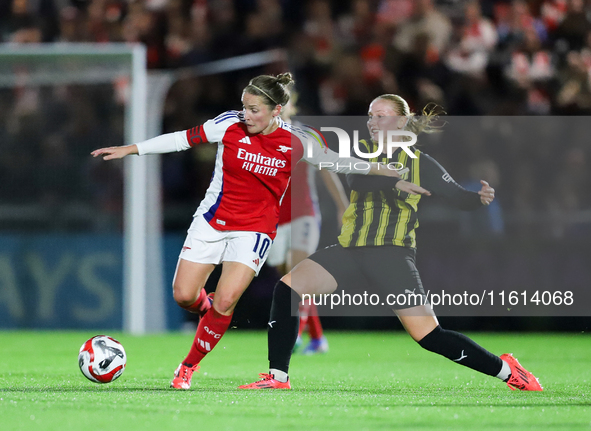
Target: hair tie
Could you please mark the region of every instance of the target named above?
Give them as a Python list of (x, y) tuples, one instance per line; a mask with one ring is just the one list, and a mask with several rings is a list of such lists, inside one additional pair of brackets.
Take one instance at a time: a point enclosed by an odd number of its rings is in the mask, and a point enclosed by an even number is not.
[(266, 92), (260, 88), (253, 84), (248, 84), (251, 86), (255, 88), (264, 94), (272, 101), (277, 105), (279, 105), (284, 106), (279, 103), (278, 103)]

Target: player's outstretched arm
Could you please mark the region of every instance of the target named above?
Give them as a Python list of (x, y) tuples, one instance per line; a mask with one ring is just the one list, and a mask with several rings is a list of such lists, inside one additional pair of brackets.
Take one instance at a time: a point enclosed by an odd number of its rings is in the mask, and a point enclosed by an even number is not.
[[(191, 144), (188, 140), (188, 131), (181, 131), (161, 135), (133, 145), (103, 148), (93, 151), (91, 154), (95, 157), (102, 155), (104, 160), (119, 159), (131, 154), (145, 155), (148, 154), (159, 154), (183, 151), (191, 148)], [(195, 129), (194, 127), (191, 131)]]
[(137, 145), (133, 144), (133, 145), (122, 146), (101, 148), (91, 152), (92, 157), (98, 157), (102, 155), (104, 160), (120, 159), (128, 155), (134, 154), (138, 154), (138, 150)]

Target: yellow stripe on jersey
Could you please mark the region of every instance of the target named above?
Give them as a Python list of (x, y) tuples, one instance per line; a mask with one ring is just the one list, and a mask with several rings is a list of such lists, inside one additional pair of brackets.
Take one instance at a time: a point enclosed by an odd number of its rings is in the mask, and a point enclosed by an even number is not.
[[(343, 247), (393, 245), (405, 247), (416, 247), (416, 235), (415, 230), (419, 225), (417, 216), (418, 204), (422, 195), (411, 195), (395, 189), (373, 192), (365, 192), (351, 191), (350, 205), (345, 212), (343, 219), (343, 226), (339, 238), (339, 242)], [(379, 161), (384, 163), (397, 162), (410, 169), (409, 173), (403, 175), (403, 179), (420, 185), (420, 158), (422, 153), (418, 150), (414, 150), (415, 158), (410, 158), (403, 150), (397, 150), (390, 160), (383, 154), (379, 157), (372, 158), (368, 161), (375, 162)], [(371, 147), (364, 139), (360, 141), (367, 152), (376, 152), (377, 144), (372, 142)]]
[[(418, 211), (418, 204), (422, 196), (423, 195), (409, 195), (408, 201), (414, 211), (414, 224), (408, 227), (408, 236), (412, 244), (416, 244), (416, 230), (419, 225), (418, 217), (416, 215)], [(417, 150), (415, 150), (414, 154), (418, 157), (412, 160), (412, 166), (413, 164), (411, 182), (419, 186), (421, 185), (420, 182), (419, 168), (420, 152)]]
[[(409, 212), (406, 205), (406, 203), (396, 198), (395, 203), (399, 211), (398, 218), (396, 223), (394, 227), (394, 231), (393, 240), (394, 245), (402, 245), (406, 231), (406, 226), (408, 222), (409, 216)], [(408, 158), (407, 154), (402, 150), (399, 155), (398, 161), (404, 166), (408, 166)], [(413, 174), (409, 171), (409, 175)]]
[(358, 199), (358, 193), (353, 190), (350, 196), (350, 204), (345, 211), (343, 215), (343, 222), (340, 236), (339, 237), (339, 241), (342, 243), (350, 244), (352, 240), (352, 236), (355, 229), (355, 225), (357, 217), (356, 214), (356, 210)]
[(384, 204), (380, 213), (379, 225), (375, 239), (375, 244), (376, 246), (385, 244), (385, 239), (387, 231), (387, 228), (390, 223), (390, 218), (392, 211), (389, 205)]
[(373, 220), (374, 212), (374, 204), (372, 199), (373, 193), (368, 193), (369, 197), (363, 202), (363, 223), (358, 236), (355, 246), (363, 246), (370, 245), (367, 242), (370, 227)]
[[(374, 199), (379, 198), (380, 192), (370, 192), (364, 201), (363, 224), (360, 230), (355, 246), (360, 246), (373, 245), (375, 244), (368, 244), (367, 242), (370, 231), (371, 225), (374, 219), (374, 210), (375, 208)], [(375, 143), (370, 150), (369, 144), (364, 140), (359, 141), (365, 148), (365, 152), (376, 152), (377, 149)], [(369, 162), (379, 162), (379, 156), (368, 159)]]

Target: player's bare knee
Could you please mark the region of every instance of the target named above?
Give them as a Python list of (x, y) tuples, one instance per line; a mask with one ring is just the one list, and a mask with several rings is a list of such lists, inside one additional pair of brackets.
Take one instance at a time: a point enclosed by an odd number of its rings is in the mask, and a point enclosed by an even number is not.
[(238, 298), (234, 298), (232, 295), (222, 294), (216, 292), (213, 303), (213, 307), (221, 314), (227, 314), (232, 313), (234, 309)]
[(217, 304), (215, 303), (214, 302), (213, 306), (217, 312), (223, 315), (227, 315), (233, 312), (234, 308), (235, 308), (235, 304), (233, 301), (227, 300), (220, 300)]
[(173, 286), (173, 297), (177, 304), (181, 306), (186, 306), (184, 307), (191, 306), (196, 300), (196, 294), (189, 289), (184, 289), (179, 285), (175, 283)]

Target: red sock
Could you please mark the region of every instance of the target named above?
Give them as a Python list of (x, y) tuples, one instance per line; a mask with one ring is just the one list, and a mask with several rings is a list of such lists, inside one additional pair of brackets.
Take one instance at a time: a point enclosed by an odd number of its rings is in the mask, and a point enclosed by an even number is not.
[(300, 317), (299, 322), (298, 337), (301, 337), (301, 335), (305, 328), (308, 321), (308, 319), (309, 305), (305, 304), (302, 301), (299, 306), (299, 313)]
[(312, 339), (318, 339), (322, 337), (323, 331), (321, 323), (319, 318), (317, 309), (316, 305), (312, 304), (309, 309), (308, 322), (309, 332)]
[(203, 317), (207, 311), (211, 308), (211, 302), (207, 296), (207, 292), (202, 288), (196, 301), (192, 304), (188, 306), (180, 306), (183, 308), (193, 313), (198, 314)]
[(212, 306), (209, 311), (202, 317), (199, 323), (194, 340), (189, 353), (183, 362), (184, 364), (193, 366), (198, 364), (203, 358), (207, 354), (214, 348), (228, 328), (232, 319), (232, 315), (228, 316), (222, 315), (216, 311)]

